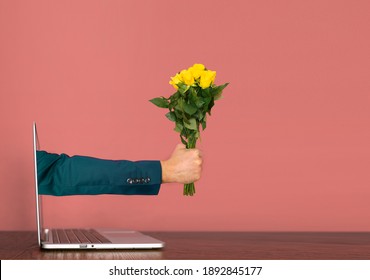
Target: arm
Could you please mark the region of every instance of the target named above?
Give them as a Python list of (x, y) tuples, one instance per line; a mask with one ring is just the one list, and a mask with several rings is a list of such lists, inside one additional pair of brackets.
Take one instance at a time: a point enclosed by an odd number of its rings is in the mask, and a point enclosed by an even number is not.
[(81, 195), (114, 194), (137, 195), (154, 195), (158, 194), (160, 188), (162, 171), (160, 161), (139, 161), (135, 162), (124, 160), (106, 160), (82, 156), (76, 156), (70, 157), (64, 154), (61, 155), (48, 153), (44, 151), (37, 151), (37, 162), (39, 189), (39, 194), (54, 195), (58, 196), (67, 195)]

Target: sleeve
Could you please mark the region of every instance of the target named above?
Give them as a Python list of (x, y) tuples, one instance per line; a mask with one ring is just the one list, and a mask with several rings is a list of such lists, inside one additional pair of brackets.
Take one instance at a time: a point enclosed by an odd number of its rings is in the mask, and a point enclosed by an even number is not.
[(124, 195), (158, 195), (162, 180), (161, 176), (162, 172), (160, 161), (144, 161), (108, 160), (82, 156), (69, 156), (65, 154), (55, 154), (42, 151), (37, 151), (37, 173), (39, 194), (60, 196), (73, 195), (123, 194)]

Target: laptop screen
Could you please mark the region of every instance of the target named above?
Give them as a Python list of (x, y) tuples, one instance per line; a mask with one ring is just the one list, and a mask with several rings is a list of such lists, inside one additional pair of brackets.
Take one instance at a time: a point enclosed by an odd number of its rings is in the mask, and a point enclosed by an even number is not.
[(33, 145), (34, 165), (34, 180), (35, 188), (36, 208), (36, 218), (37, 224), (38, 240), (38, 244), (41, 245), (41, 237), (42, 225), (41, 206), (41, 197), (38, 192), (38, 186), (37, 165), (37, 156), (36, 152), (39, 148), (39, 143), (38, 139), (36, 123), (34, 121), (33, 124)]

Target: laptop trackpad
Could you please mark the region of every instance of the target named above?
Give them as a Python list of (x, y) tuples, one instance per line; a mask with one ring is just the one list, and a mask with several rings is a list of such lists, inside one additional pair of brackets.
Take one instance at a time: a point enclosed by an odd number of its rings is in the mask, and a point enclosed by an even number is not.
[(149, 236), (143, 234), (139, 232), (130, 230), (110, 229), (96, 229), (98, 232), (110, 240), (111, 242), (116, 243), (123, 243), (121, 242), (130, 243), (152, 243), (153, 241), (157, 241), (157, 240)]

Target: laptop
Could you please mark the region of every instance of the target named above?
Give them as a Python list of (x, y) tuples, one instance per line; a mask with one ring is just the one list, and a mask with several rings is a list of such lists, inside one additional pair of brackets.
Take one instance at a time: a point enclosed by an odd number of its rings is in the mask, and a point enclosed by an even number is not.
[(40, 148), (38, 138), (36, 124), (37, 123), (33, 122), (33, 141), (35, 186), (36, 208), (36, 212), (38, 239), (39, 246), (44, 249), (154, 249), (163, 248), (165, 243), (161, 241), (137, 231), (111, 228), (98, 228), (94, 229), (90, 228), (74, 229), (58, 229), (44, 228), (43, 222), (42, 201), (43, 196), (38, 193), (37, 160), (36, 155), (36, 151)]

